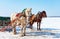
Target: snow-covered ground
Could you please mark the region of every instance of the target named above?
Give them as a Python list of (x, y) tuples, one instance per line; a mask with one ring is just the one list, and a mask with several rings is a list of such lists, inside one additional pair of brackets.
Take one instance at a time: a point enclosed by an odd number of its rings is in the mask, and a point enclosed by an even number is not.
[(46, 17), (48, 18), (43, 18), (41, 24), (41, 28), (49, 28), (60, 29), (60, 17)]
[(26, 36), (22, 37), (20, 37), (20, 31), (19, 33), (20, 28), (18, 26), (16, 27), (17, 31), (17, 34), (15, 35), (14, 36), (12, 32), (6, 32), (8, 31), (2, 32), (0, 32), (0, 39), (60, 39), (60, 25), (59, 27), (60, 23), (59, 25), (60, 21), (60, 18), (43, 18), (42, 20), (41, 27), (41, 31), (37, 31), (36, 29), (37, 27), (35, 22), (33, 25), (33, 30), (31, 31), (28, 27), (26, 30)]
[(4, 32), (0, 32), (0, 39), (60, 39), (60, 30), (47, 30), (35, 31), (37, 30), (30, 31), (29, 28), (26, 32), (26, 36), (22, 37), (20, 37), (20, 32), (19, 32), (15, 35), (14, 36), (12, 32), (8, 32), (6, 31)]

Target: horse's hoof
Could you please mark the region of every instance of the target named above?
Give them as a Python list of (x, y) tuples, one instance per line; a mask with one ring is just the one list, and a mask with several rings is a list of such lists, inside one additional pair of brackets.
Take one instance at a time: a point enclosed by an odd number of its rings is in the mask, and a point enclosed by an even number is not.
[(36, 29), (39, 31), (41, 31), (41, 29)]
[(41, 32), (41, 29), (40, 30)]
[(16, 35), (16, 33), (13, 34)]
[(40, 27), (39, 30), (41, 31)]
[(38, 28), (37, 30), (39, 30)]
[(26, 34), (23, 35), (26, 36)]
[(25, 36), (23, 35), (23, 34), (19, 36), (21, 37)]

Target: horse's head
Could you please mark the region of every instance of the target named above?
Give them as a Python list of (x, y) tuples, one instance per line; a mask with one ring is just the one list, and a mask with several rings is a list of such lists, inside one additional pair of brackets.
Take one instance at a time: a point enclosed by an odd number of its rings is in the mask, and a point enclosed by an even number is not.
[(28, 12), (31, 12), (32, 8), (26, 8), (27, 13)]
[(31, 13), (32, 8), (26, 8), (25, 12), (26, 16), (29, 16), (33, 13)]
[(45, 11), (40, 12), (42, 13), (42, 17), (47, 17), (47, 15)]

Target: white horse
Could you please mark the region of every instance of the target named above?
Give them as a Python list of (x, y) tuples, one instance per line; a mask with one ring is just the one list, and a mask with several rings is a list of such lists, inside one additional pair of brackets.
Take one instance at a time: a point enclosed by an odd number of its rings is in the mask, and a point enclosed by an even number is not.
[[(17, 13), (12, 13), (10, 18), (11, 22), (12, 27), (13, 25), (14, 34), (16, 34), (16, 27), (17, 25), (21, 27), (21, 31), (22, 35), (20, 36), (24, 36), (25, 35), (26, 25), (27, 25), (29, 21), (29, 17), (33, 14), (31, 12), (32, 8), (26, 8), (26, 10), (24, 12), (25, 18), (23, 15), (20, 19), (19, 17), (21, 16), (17, 16), (16, 17)], [(19, 15), (21, 15), (20, 13)]]
[(13, 33), (16, 34), (16, 27), (17, 25), (20, 26), (21, 30), (21, 36), (24, 36), (25, 35), (26, 27), (26, 18), (23, 16), (22, 15), (19, 19), (16, 15), (18, 14), (16, 13), (15, 13), (11, 15), (10, 20), (11, 18), (11, 22), (13, 29)]

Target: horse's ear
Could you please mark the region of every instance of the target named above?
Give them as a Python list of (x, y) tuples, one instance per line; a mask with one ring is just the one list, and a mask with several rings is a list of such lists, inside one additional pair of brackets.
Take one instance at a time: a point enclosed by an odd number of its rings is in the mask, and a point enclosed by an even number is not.
[(46, 13), (46, 11), (42, 11), (42, 13)]

